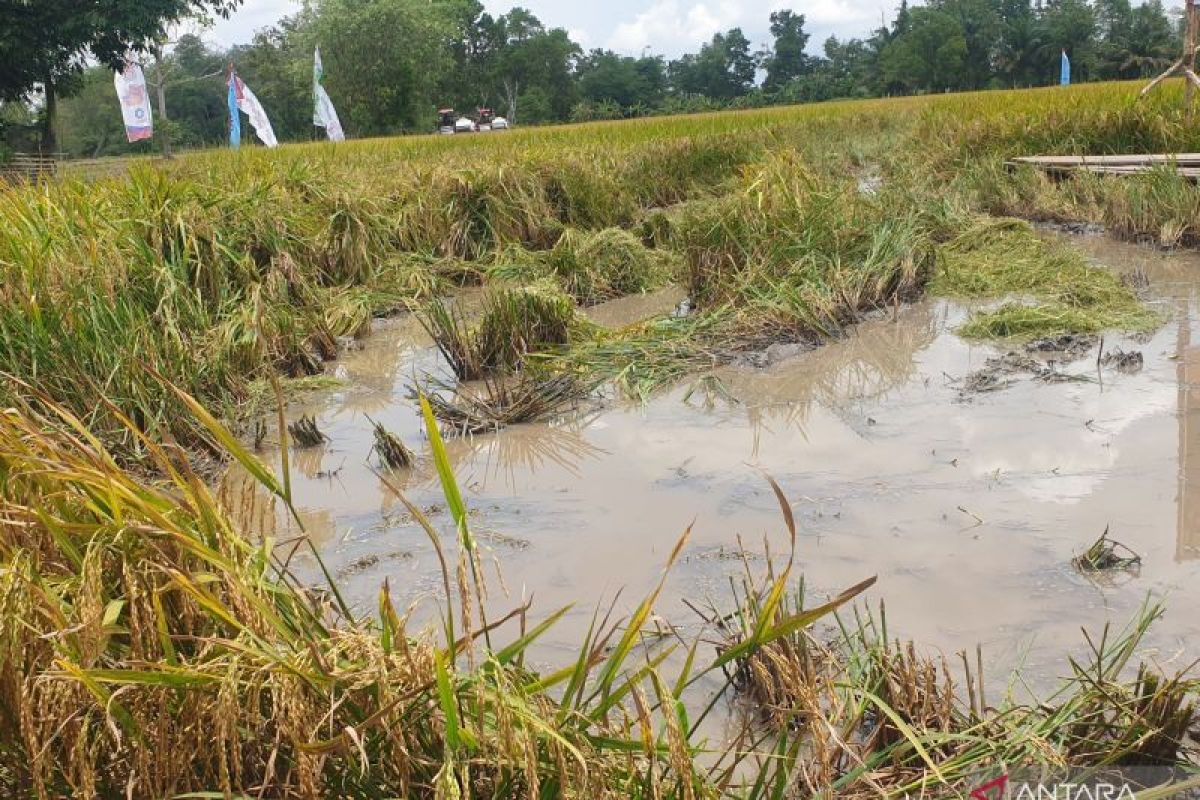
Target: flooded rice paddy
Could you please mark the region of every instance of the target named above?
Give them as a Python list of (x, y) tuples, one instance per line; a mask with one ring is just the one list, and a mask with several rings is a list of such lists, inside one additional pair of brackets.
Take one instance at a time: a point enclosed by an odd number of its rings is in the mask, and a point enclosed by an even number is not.
[[(597, 607), (613, 601), (627, 613), (654, 584), (675, 542), (690, 525), (693, 534), (656, 610), (665, 621), (692, 630), (700, 621), (683, 601), (729, 610), (729, 580), (744, 571), (738, 547), (760, 568), (766, 551), (785, 552), (787, 536), (765, 473), (775, 478), (793, 504), (800, 527), (798, 562), (814, 597), (834, 592), (873, 574), (880, 577), (869, 602), (886, 601), (890, 632), (948, 652), (982, 644), (985, 660), (998, 675), (1021, 663), (1036, 682), (1062, 673), (1062, 654), (1082, 648), (1080, 628), (1127, 621), (1149, 595), (1165, 599), (1167, 612), (1145, 643), (1163, 666), (1183, 666), (1198, 655), (1200, 575), (1200, 259), (1085, 236), (1074, 240), (1096, 259), (1122, 272), (1143, 272), (1168, 322), (1150, 338), (1106, 337), (1104, 348), (1142, 351), (1143, 368), (1130, 373), (1097, 366), (1096, 348), (1057, 369), (1078, 379), (1052, 383), (1021, 374), (997, 392), (965, 393), (963, 379), (1006, 348), (962, 340), (952, 332), (969, 311), (959, 304), (931, 299), (859, 326), (839, 342), (801, 354), (775, 353), (764, 367), (724, 367), (641, 404), (610, 399), (552, 424), (520, 426), (447, 444), (489, 564), (488, 579), (494, 609), (506, 611), (532, 595), (536, 620), (571, 602), (576, 606), (549, 635), (540, 655), (552, 664), (571, 657)], [(372, 335), (330, 367), (342, 385), (293, 401), (288, 415), (314, 414), (329, 444), (293, 453), (293, 484), (304, 525), (352, 603), (371, 609), (386, 578), (398, 605), (415, 604), (414, 617), (429, 620), (442, 586), (436, 556), (425, 534), (374, 471), (370, 417), (398, 435), (419, 454), (417, 468), (388, 475), (452, 539), (452, 529), (409, 388), (428, 374), (449, 375), (414, 318), (380, 321)], [(1070, 561), (1106, 530), (1143, 556), (1140, 571), (1095, 580), (1075, 572)], [(613, 326), (671, 311), (684, 297), (671, 289), (589, 309), (598, 323)]]

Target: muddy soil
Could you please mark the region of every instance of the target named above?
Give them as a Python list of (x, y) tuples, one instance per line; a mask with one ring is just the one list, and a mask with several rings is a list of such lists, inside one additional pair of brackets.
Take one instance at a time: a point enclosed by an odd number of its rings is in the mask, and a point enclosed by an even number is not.
[[(571, 657), (598, 604), (612, 602), (627, 613), (654, 584), (675, 541), (691, 525), (692, 537), (658, 607), (659, 615), (687, 630), (697, 621), (682, 599), (729, 608), (729, 577), (740, 573), (739, 542), (759, 565), (767, 547), (781, 553), (787, 545), (778, 507), (762, 473), (773, 475), (792, 502), (801, 528), (798, 557), (812, 594), (823, 595), (878, 574), (870, 602), (886, 599), (891, 632), (948, 652), (980, 644), (996, 676), (1021, 663), (1037, 683), (1063, 674), (1063, 653), (1083, 651), (1079, 629), (1126, 622), (1149, 595), (1166, 599), (1167, 615), (1153, 630), (1146, 645), (1168, 669), (1200, 656), (1200, 446), (1200, 260), (1084, 236), (1074, 241), (1111, 268), (1148, 277), (1150, 294), (1169, 316), (1168, 324), (1147, 340), (1106, 335), (1105, 350), (1142, 353), (1141, 369), (1097, 368), (1098, 343), (1078, 346), (1067, 369), (1088, 374), (1088, 380), (1015, 379), (1001, 391), (977, 392), (962, 403), (963, 380), (1014, 348), (967, 342), (952, 333), (967, 312), (951, 302), (927, 301), (858, 327), (844, 340), (761, 367), (732, 366), (688, 382), (642, 406), (612, 401), (584, 416), (452, 441), (448, 448), (471, 511), (474, 530), (505, 582), (489, 571), (492, 604), (499, 612), (532, 595), (536, 617), (575, 602), (538, 655), (553, 665)], [(293, 402), (288, 415), (313, 414), (330, 443), (295, 453), (293, 483), (305, 526), (352, 601), (369, 611), (385, 578), (399, 603), (417, 604), (416, 618), (429, 620), (441, 583), (431, 543), (368, 463), (372, 416), (418, 453), (418, 466), (388, 476), (453, 542), (453, 528), (428, 457), (418, 412), (405, 395), (420, 375), (449, 373), (414, 320), (389, 321), (332, 368), (344, 385)], [(1142, 557), (1138, 575), (1116, 583), (1091, 580), (1070, 563), (1107, 528)], [(588, 310), (600, 324), (623, 326), (648, 313), (669, 313), (681, 295), (667, 292)], [(1021, 354), (1044, 365), (1046, 353)]]

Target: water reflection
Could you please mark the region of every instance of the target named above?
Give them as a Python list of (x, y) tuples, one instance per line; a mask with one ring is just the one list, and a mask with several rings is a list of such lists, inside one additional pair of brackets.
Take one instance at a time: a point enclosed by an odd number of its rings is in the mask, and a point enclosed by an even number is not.
[(933, 342), (944, 322), (946, 312), (943, 303), (923, 302), (901, 311), (893, 319), (868, 321), (850, 330), (845, 338), (822, 347), (818, 353), (796, 357), (769, 369), (750, 371), (742, 369), (724, 371), (721, 376), (730, 393), (745, 405), (747, 419), (756, 436), (753, 451), (757, 455), (763, 435), (778, 436), (789, 430), (797, 430), (801, 435), (815, 405), (844, 417), (851, 405), (882, 401), (893, 390), (911, 380), (919, 371), (918, 354)]
[(1177, 396), (1176, 416), (1177, 428), (1176, 561), (1200, 559), (1200, 345), (1193, 330), (1199, 310), (1197, 306), (1197, 275), (1200, 271), (1200, 256), (1187, 252), (1168, 253), (1147, 247), (1119, 243), (1105, 237), (1086, 237), (1072, 240), (1097, 261), (1126, 274), (1144, 277), (1154, 288), (1154, 294), (1165, 299), (1170, 313), (1175, 317), (1176, 333), (1175, 347)]
[(1200, 343), (1193, 343), (1192, 322), (1185, 305), (1178, 322), (1178, 338), (1177, 363), (1179, 403), (1178, 408), (1179, 483), (1177, 504), (1178, 508), (1178, 532), (1176, 557), (1180, 560), (1190, 560), (1200, 557)]
[(610, 453), (589, 442), (582, 433), (601, 413), (594, 410), (590, 415), (547, 424), (526, 424), (510, 426), (496, 433), (455, 438), (447, 443), (447, 454), (456, 469), (475, 469), (473, 480), (481, 488), (486, 488), (492, 480), (502, 479), (505, 487), (513, 491), (520, 485), (519, 476), (547, 469), (558, 469), (578, 478), (580, 465), (585, 461), (598, 459)]

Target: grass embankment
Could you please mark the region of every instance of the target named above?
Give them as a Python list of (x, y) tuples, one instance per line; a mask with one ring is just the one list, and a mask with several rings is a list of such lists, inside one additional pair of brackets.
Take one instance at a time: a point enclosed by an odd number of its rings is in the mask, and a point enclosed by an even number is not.
[(1176, 82), (1139, 101), (1140, 83), (1092, 84), (1074, 88), (947, 97), (923, 113), (914, 135), (930, 146), (921, 159), (982, 212), (1057, 223), (1088, 223), (1102, 225), (1115, 235), (1168, 247), (1200, 245), (1200, 187), (1167, 169), (1131, 176), (1099, 176), (1083, 173), (1056, 179), (1029, 167), (1007, 171), (1004, 160), (1019, 155), (1096, 155), (1150, 153), (1192, 153), (1200, 151), (1200, 131), (1184, 105), (1181, 88)]

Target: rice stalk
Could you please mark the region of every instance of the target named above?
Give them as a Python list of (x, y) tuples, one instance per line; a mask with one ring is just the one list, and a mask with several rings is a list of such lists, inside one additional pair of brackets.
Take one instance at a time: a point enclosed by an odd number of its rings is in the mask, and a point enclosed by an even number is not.
[(390, 469), (406, 469), (413, 465), (415, 458), (412, 452), (399, 437), (389, 431), (380, 423), (368, 418), (372, 425), (373, 437), (373, 444), (369, 455), (377, 455), (382, 463)]

